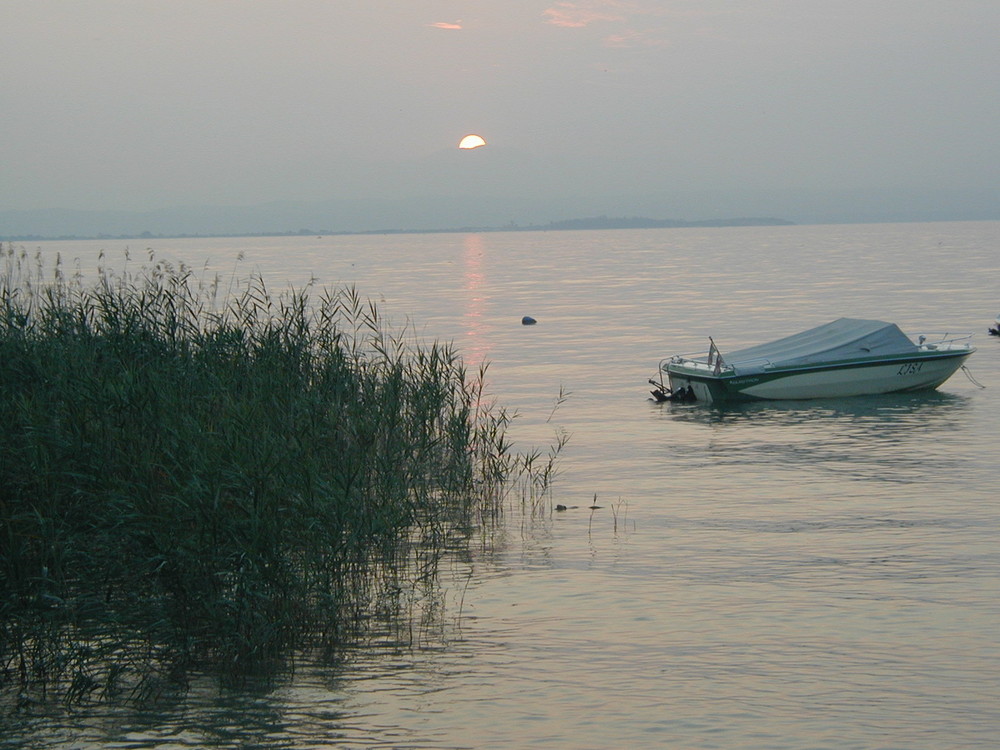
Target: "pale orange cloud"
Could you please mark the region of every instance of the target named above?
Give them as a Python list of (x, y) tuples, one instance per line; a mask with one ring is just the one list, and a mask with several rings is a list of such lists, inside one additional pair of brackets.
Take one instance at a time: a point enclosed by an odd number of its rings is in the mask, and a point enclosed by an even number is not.
[(562, 27), (575, 28), (581, 28), (598, 21), (613, 22), (624, 20), (624, 16), (614, 9), (614, 4), (596, 3), (557, 2), (554, 6), (544, 11), (543, 16), (547, 17), (547, 23)]
[(566, 28), (582, 28), (599, 23), (617, 24), (618, 29), (604, 38), (601, 44), (608, 48), (649, 47), (664, 45), (663, 29), (649, 26), (648, 18), (669, 15), (670, 11), (657, 3), (644, 0), (559, 0), (543, 12), (546, 23)]
[(603, 40), (603, 46), (611, 48), (648, 47), (654, 47), (665, 46), (667, 43), (658, 30), (640, 32), (632, 29), (627, 29), (620, 33), (610, 35)]
[(463, 28), (460, 23), (438, 22), (437, 23), (429, 24), (430, 27), (435, 28), (450, 30), (460, 30)]

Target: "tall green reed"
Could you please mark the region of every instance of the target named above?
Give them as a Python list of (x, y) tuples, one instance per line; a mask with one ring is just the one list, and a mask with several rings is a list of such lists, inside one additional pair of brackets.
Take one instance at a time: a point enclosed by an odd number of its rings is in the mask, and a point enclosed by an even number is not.
[(513, 417), (484, 395), (485, 367), (470, 376), (456, 350), (438, 343), (418, 347), (404, 332), (388, 333), (375, 306), (354, 289), (270, 291), (259, 274), (220, 293), (219, 279), (197, 279), (190, 268), (151, 259), (135, 272), (101, 269), (97, 281), (88, 284), (79, 271), (67, 276), (61, 262), (47, 275), (41, 260), (7, 246), (0, 271), (0, 680), (23, 692), (43, 692), (58, 684), (69, 698), (112, 693), (123, 685), (147, 691), (151, 670), (210, 664), (230, 675), (244, 674), (307, 642), (335, 645), (359, 630), (405, 586), (432, 579), (437, 561), (473, 527), (497, 520), (512, 486), (532, 496), (549, 486), (555, 453), (539, 471), (536, 457), (516, 455), (505, 433)]

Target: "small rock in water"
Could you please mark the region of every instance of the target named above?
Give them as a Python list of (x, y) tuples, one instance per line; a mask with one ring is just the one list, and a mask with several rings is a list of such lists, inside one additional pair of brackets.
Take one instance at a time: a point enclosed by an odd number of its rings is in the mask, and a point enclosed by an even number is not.
[(537, 323), (535, 319), (529, 316), (524, 316), (522, 319), (522, 325), (533, 325)]

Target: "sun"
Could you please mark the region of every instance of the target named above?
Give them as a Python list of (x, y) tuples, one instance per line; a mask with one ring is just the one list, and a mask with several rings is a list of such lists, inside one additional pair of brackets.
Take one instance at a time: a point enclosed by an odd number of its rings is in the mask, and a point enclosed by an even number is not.
[(475, 134), (470, 134), (463, 137), (460, 142), (458, 147), (461, 149), (474, 149), (486, 145), (486, 142), (484, 138)]

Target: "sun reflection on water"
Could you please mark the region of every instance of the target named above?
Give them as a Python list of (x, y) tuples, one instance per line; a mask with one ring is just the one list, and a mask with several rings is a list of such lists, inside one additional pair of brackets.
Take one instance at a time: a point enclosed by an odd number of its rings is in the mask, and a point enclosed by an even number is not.
[(469, 367), (478, 367), (485, 362), (492, 348), (489, 334), (490, 328), (485, 315), (489, 296), (486, 290), (486, 278), (484, 267), (486, 248), (481, 235), (475, 234), (466, 234), (463, 239), (462, 262), (462, 286), (464, 297), (463, 330), (463, 339), (461, 350)]

